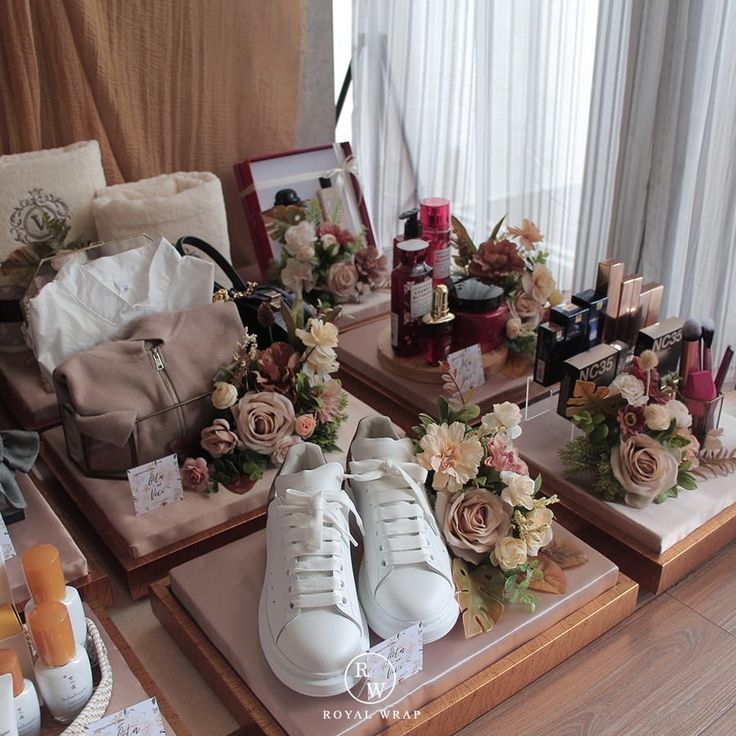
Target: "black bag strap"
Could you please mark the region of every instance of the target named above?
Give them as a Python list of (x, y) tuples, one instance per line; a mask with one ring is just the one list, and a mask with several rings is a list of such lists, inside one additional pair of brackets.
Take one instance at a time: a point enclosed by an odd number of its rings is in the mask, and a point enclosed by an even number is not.
[[(188, 254), (185, 249), (185, 245), (190, 249), (199, 250), (210, 258), (221, 270), (228, 278), (231, 282), (233, 289), (237, 291), (246, 291), (247, 287), (240, 276), (232, 265), (223, 255), (207, 242), (195, 236), (189, 235), (178, 238), (175, 247), (178, 252), (183, 256)], [(219, 284), (215, 283), (215, 290), (222, 288)]]

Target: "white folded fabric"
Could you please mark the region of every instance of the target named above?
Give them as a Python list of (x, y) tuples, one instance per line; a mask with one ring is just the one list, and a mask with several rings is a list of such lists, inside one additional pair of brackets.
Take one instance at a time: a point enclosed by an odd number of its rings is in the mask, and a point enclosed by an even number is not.
[(155, 239), (163, 237), (173, 243), (181, 236), (194, 235), (208, 242), (229, 260), (230, 250), (226, 214), (221, 182), (215, 174), (207, 172), (179, 172), (109, 187), (99, 190), (93, 202), (94, 216), (100, 240), (111, 240), (143, 232)]
[(43, 213), (52, 218), (68, 217), (71, 225), (68, 240), (82, 239), (92, 241), (97, 240), (92, 208), (94, 193), (106, 184), (98, 141), (93, 140), (74, 143), (66, 147), (0, 156), (0, 262), (21, 245), (45, 240), (50, 235), (44, 225)]

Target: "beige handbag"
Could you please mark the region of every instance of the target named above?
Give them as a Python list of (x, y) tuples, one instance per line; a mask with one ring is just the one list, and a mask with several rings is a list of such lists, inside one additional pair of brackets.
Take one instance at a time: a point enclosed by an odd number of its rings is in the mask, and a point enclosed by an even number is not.
[(88, 477), (125, 478), (128, 469), (171, 454), (192, 454), (198, 452), (200, 432), (215, 417), (210, 398), (213, 378), (219, 367), (231, 360), (233, 350), (244, 330), (235, 303), (217, 303), (173, 313), (152, 315), (135, 322), (127, 339), (104, 343), (91, 350), (74, 355), (59, 366), (52, 375), (59, 402), (68, 453)]

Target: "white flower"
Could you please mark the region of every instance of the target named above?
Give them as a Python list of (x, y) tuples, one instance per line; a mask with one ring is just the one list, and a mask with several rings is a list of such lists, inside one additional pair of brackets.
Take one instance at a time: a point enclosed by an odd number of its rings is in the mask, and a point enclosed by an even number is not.
[(491, 557), (491, 561), (503, 570), (506, 571), (512, 570), (527, 562), (527, 548), (526, 544), (523, 540), (510, 537), (504, 537), (497, 542)]
[(522, 418), (521, 411), (517, 405), (511, 402), (504, 402), (500, 404), (494, 404), (492, 413), (488, 413), (482, 417), (481, 422), (484, 429), (487, 433), (496, 433), (503, 427), (509, 439), (513, 440), (520, 436), (522, 432), (520, 425)]
[(303, 220), (297, 225), (293, 225), (287, 229), (284, 237), (285, 243), (285, 248), (290, 255), (296, 256), (299, 249), (305, 246), (311, 246), (315, 239), (315, 230), (312, 224), (308, 220)]
[(333, 348), (329, 347), (316, 347), (311, 350), (307, 356), (302, 369), (303, 373), (309, 377), (311, 385), (316, 385), (330, 381), (330, 375), (338, 370), (339, 364), (337, 360), (337, 356)]
[(506, 486), (501, 494), (501, 498), (512, 507), (520, 506), (526, 509), (530, 510), (534, 508), (533, 497), (535, 490), (535, 483), (529, 476), (519, 474), (509, 471), (502, 471), (500, 475), (502, 481)]
[(321, 235), (321, 240), (322, 246), (324, 250), (328, 255), (332, 256), (336, 256), (340, 248), (339, 242), (335, 236), (329, 233)]
[(315, 252), (314, 247), (310, 244), (297, 247), (293, 255), (299, 260), (306, 263), (313, 257)]
[(659, 362), (657, 354), (651, 350), (644, 350), (639, 357), (641, 368), (646, 371), (649, 371), (654, 369), (658, 366)]
[(663, 431), (669, 428), (672, 418), (666, 406), (655, 404), (651, 404), (644, 407), (644, 414), (646, 425), (650, 430), (657, 431)]
[(233, 406), (238, 401), (238, 391), (236, 387), (230, 383), (219, 381), (215, 383), (212, 395), (212, 403), (215, 408), (219, 410), (225, 410)]
[(336, 348), (338, 344), (338, 328), (333, 322), (324, 322), (320, 319), (312, 318), (309, 323), (307, 330), (301, 329), (296, 329), (296, 335), (306, 347), (321, 348)]
[(516, 339), (521, 334), (521, 328), (522, 324), (520, 319), (515, 317), (511, 317), (506, 324), (506, 334), (509, 339), (512, 340)]
[(285, 287), (300, 295), (304, 292), (310, 292), (314, 286), (314, 277), (309, 263), (302, 262), (295, 258), (290, 258), (287, 262), (280, 274), (281, 281)]
[(675, 419), (677, 428), (686, 428), (691, 426), (692, 422), (692, 417), (685, 404), (678, 400), (672, 399), (664, 405), (665, 409), (669, 412), (671, 418)]
[(642, 381), (635, 377), (629, 374), (621, 374), (613, 380), (609, 387), (610, 394), (620, 394), (631, 406), (645, 406), (648, 402), (648, 398), (645, 394), (645, 387)]

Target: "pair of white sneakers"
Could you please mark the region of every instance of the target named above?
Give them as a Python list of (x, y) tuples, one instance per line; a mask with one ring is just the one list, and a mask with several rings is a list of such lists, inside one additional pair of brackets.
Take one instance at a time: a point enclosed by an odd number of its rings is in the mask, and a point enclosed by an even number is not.
[[(369, 627), (385, 640), (421, 620), (425, 644), (437, 640), (453, 629), (459, 613), (449, 557), (423, 486), (427, 471), (415, 463), (411, 439), (399, 439), (388, 416), (372, 416), (361, 420), (348, 455), (349, 475), (338, 462), (326, 462), (321, 447), (307, 442), (291, 447), (273, 484), (267, 522), (267, 566), (259, 607), (259, 632), (262, 649), (274, 674), (291, 689), (310, 696), (330, 696), (346, 691), (345, 670), (353, 659), (369, 649)], [(350, 547), (357, 544), (349, 529), (351, 514), (363, 535), (363, 556), (356, 589)], [(343, 490), (343, 480), (348, 479), (349, 491)]]

